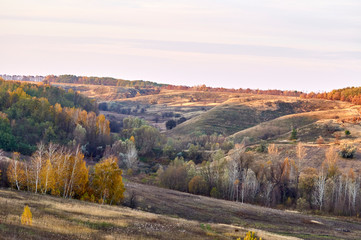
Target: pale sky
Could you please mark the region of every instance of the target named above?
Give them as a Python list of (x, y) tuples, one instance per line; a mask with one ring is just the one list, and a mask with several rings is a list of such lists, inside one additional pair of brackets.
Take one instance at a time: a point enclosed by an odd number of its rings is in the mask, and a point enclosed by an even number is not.
[(309, 91), (320, 91), (349, 86), (361, 86), (361, 0), (355, 0), (203, 0), (141, 0), (0, 0), (0, 74), (42, 75), (53, 74), (72, 74), (86, 76), (107, 76), (132, 80), (140, 79), (164, 83), (192, 86), (202, 84), (232, 88), (287, 89)]

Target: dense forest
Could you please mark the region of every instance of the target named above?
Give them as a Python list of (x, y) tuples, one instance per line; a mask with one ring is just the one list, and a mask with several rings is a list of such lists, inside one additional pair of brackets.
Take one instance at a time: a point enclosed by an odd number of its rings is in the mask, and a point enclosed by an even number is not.
[(44, 84), (32, 84), (0, 80), (0, 148), (6, 151), (15, 151), (27, 155), (32, 154), (36, 149), (36, 144), (41, 141), (46, 143), (53, 142), (65, 145), (85, 145), (85, 151), (89, 155), (95, 155), (98, 147), (105, 147), (109, 142), (109, 123), (103, 115), (96, 116), (98, 111), (96, 102), (81, 95), (71, 90), (65, 91), (61, 89)]

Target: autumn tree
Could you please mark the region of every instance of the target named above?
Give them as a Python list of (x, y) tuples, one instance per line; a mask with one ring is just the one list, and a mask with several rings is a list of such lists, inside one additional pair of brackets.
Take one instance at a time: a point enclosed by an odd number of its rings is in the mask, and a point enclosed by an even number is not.
[(124, 197), (123, 194), (125, 190), (124, 185), (122, 181), (122, 172), (117, 163), (117, 159), (114, 157), (109, 157), (96, 164), (94, 168), (93, 179), (92, 185), (95, 191), (100, 202), (102, 203), (116, 204), (122, 201)]
[(7, 171), (7, 176), (12, 186), (15, 186), (19, 191), (26, 183), (26, 177), (24, 169), (24, 163), (20, 161), (20, 154), (16, 152), (14, 152)]
[(200, 176), (194, 176), (190, 181), (188, 184), (188, 189), (190, 193), (197, 194), (206, 195), (208, 192), (208, 188), (206, 183), (204, 179)]
[(32, 225), (32, 214), (28, 205), (27, 204), (24, 208), (24, 210), (21, 216), (21, 224), (24, 225)]

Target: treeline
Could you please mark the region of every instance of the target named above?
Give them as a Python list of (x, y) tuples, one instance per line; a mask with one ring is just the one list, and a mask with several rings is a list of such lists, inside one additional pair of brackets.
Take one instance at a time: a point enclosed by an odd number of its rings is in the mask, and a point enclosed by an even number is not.
[(186, 86), (182, 86), (166, 84), (161, 84), (154, 82), (139, 80), (128, 80), (118, 79), (107, 77), (90, 77), (70, 75), (63, 75), (57, 76), (53, 75), (49, 75), (44, 78), (44, 82), (51, 83), (51, 82), (58, 83), (64, 83), (87, 84), (95, 85), (118, 86), (123, 87), (146, 88), (156, 88), (172, 90), (188, 90), (193, 91), (216, 92), (225, 92), (240, 93), (259, 94), (270, 95), (293, 96), (299, 96), (303, 93), (299, 91), (280, 90), (276, 90), (272, 89), (268, 90), (250, 89), (250, 88), (245, 89), (241, 88), (237, 89), (219, 88), (210, 87), (205, 85), (194, 86), (192, 87)]
[(74, 150), (54, 144), (45, 145), (41, 143), (37, 145), (37, 149), (31, 157), (30, 161), (25, 161), (20, 159), (20, 154), (15, 152), (12, 158), (8, 164), (7, 169), (4, 173), (7, 177), (8, 181), (12, 187), (18, 190), (22, 190), (42, 194), (49, 194), (66, 198), (73, 198), (100, 203), (117, 204), (123, 200), (123, 194), (125, 190), (122, 180), (122, 172), (117, 163), (117, 159), (113, 157), (105, 158), (94, 166), (87, 166), (84, 157), (79, 148)]
[(312, 92), (307, 94), (304, 93), (300, 95), (303, 98), (315, 98), (319, 99), (336, 100), (345, 101), (350, 102), (354, 104), (361, 105), (361, 87), (350, 87), (346, 88), (334, 90), (330, 92), (316, 93)]
[(220, 92), (241, 93), (256, 94), (273, 95), (290, 96), (294, 96), (298, 97), (303, 93), (299, 91), (293, 91), (285, 90), (287, 91), (279, 90), (275, 90), (271, 89), (267, 90), (251, 89), (249, 88), (245, 89), (241, 88), (237, 89), (231, 88), (233, 89), (227, 88), (218, 88), (210, 87), (205, 85), (193, 86), (194, 87), (184, 86), (169, 85), (161, 87), (164, 89), (173, 90), (188, 90), (193, 91), (214, 92)]
[(141, 88), (152, 87), (161, 87), (166, 85), (153, 82), (140, 80), (134, 80), (132, 81), (128, 80), (118, 79), (107, 77), (87, 77), (83, 76), (67, 75), (63, 75), (57, 76), (53, 75), (49, 75), (44, 78), (44, 81), (48, 82), (65, 83), (85, 84), (98, 85), (114, 86), (127, 87), (137, 87)]
[(0, 79), (0, 148), (6, 151), (19, 152), (26, 155), (31, 155), (36, 149), (36, 143), (43, 141), (46, 143), (51, 142), (55, 142), (64, 145), (75, 145), (79, 144), (83, 147), (84, 153), (90, 156), (96, 156), (97, 152), (104, 151), (106, 145), (110, 143), (110, 136), (109, 123), (103, 115), (96, 116), (97, 106), (96, 102), (78, 94), (72, 91), (65, 91), (61, 89), (42, 84), (37, 85), (25, 83), (4, 81)]
[(244, 202), (266, 206), (288, 208), (296, 208), (300, 210), (314, 210), (327, 212), (340, 215), (359, 215), (361, 211), (361, 178), (352, 169), (346, 174), (338, 170), (337, 163), (338, 153), (332, 146), (325, 154), (325, 158), (320, 169), (310, 168), (303, 168), (304, 163), (307, 152), (305, 147), (300, 143), (296, 148), (297, 157), (293, 159), (286, 158), (282, 159), (278, 148), (274, 145), (268, 146), (268, 162), (257, 161), (256, 155), (242, 147), (233, 149), (227, 155), (221, 149), (214, 153), (206, 160), (198, 164), (193, 161), (186, 161), (181, 157), (176, 157), (167, 168), (160, 168), (157, 173), (160, 186), (182, 191), (234, 201)]

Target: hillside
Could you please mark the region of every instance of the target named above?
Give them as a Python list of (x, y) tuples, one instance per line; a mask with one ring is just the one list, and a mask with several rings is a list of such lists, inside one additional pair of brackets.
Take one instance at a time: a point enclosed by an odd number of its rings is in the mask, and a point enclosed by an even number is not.
[[(240, 236), (244, 236), (249, 229), (228, 224), (215, 223), (211, 223), (207, 220), (200, 221), (188, 220), (185, 218), (178, 218), (170, 217), (168, 212), (163, 215), (155, 214), (123, 207), (103, 205), (75, 200), (65, 199), (41, 195), (37, 195), (25, 192), (12, 191), (0, 189), (0, 233), (1, 239), (112, 239), (225, 239), (235, 239)], [(32, 212), (33, 220), (32, 226), (25, 226), (20, 224), (20, 218), (25, 204), (29, 206)], [(286, 237), (264, 231), (257, 231), (257, 234), (265, 239), (291, 239)], [(173, 203), (176, 207), (178, 203)]]
[[(124, 207), (111, 206), (34, 194), (0, 189), (0, 231), (2, 239), (26, 238), (30, 239), (166, 239), (235, 239), (240, 236), (244, 236), (248, 230), (255, 230), (257, 235), (267, 240), (286, 239), (331, 239), (336, 238), (353, 239), (361, 233), (360, 223), (340, 218), (331, 218), (307, 215), (296, 212), (290, 212), (226, 201), (188, 194), (140, 184), (128, 183), (126, 188), (137, 193), (139, 208), (153, 213), (149, 213)], [(33, 226), (25, 226), (20, 224), (20, 216), (25, 204), (29, 205), (33, 216)]]
[[(268, 208), (255, 205), (244, 204), (237, 202), (227, 201), (165, 189), (152, 186), (144, 186), (143, 184), (129, 183), (125, 185), (129, 191), (134, 191), (139, 199), (138, 203), (141, 208), (151, 212), (167, 214), (177, 218), (184, 218), (204, 222), (228, 224), (254, 229), (258, 232), (260, 230), (286, 236), (286, 239), (294, 239), (291, 237), (297, 237), (303, 239), (353, 239), (361, 233), (361, 226), (357, 220), (353, 219), (317, 216), (304, 214), (296, 211), (285, 211)], [(264, 236), (263, 239), (273, 239), (272, 237)], [(281, 237), (276, 239), (282, 239)]]
[(268, 121), (263, 122), (257, 125), (238, 132), (228, 137), (238, 143), (240, 143), (247, 136), (251, 142), (256, 142), (261, 140), (274, 139), (280, 139), (284, 140), (289, 138), (292, 127), (298, 128), (298, 136), (301, 141), (315, 141), (320, 136), (331, 138), (335, 130), (342, 130), (342, 119), (350, 119), (360, 117), (360, 106), (355, 106), (351, 107), (346, 105), (344, 109), (332, 109), (330, 105), (330, 110), (322, 111), (314, 111), (303, 113), (291, 114)]
[[(217, 106), (203, 114), (196, 117), (180, 125), (173, 129), (170, 134), (174, 136), (188, 134), (206, 134), (210, 135), (214, 133), (226, 136), (233, 134), (239, 131), (253, 127), (259, 124), (273, 120), (283, 116), (300, 113), (336, 109), (342, 109), (350, 106), (350, 104), (341, 102), (322, 100), (309, 100), (299, 99), (292, 97), (269, 96), (247, 95), (243, 95), (238, 98), (231, 99), (218, 106)], [(292, 128), (292, 121), (289, 121), (288, 129)], [(313, 121), (306, 121), (307, 124)]]

